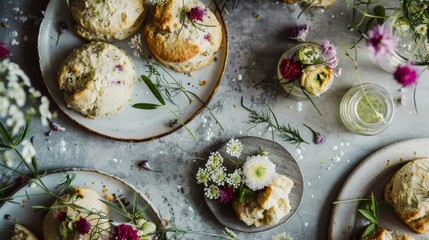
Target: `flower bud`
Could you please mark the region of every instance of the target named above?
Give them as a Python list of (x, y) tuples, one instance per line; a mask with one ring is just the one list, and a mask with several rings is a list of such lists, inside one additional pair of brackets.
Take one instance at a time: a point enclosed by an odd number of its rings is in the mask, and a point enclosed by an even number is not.
[(333, 80), (333, 71), (321, 64), (316, 65), (312, 65), (307, 67), (303, 70), (300, 83), (303, 88), (308, 92), (314, 95), (318, 96), (328, 90)]

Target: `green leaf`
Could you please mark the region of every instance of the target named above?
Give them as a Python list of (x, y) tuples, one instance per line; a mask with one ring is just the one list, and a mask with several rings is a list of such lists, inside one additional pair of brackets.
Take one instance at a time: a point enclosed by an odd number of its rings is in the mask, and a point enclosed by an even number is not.
[(34, 157), (30, 160), (32, 160), (32, 165), (34, 169), (34, 171), (37, 175), (39, 173), (39, 169), (36, 157)]
[(13, 142), (11, 137), (1, 122), (0, 123), (0, 134), (4, 140), (9, 146), (13, 146)]
[(365, 230), (362, 236), (363, 238), (368, 237), (374, 234), (376, 229), (377, 228), (375, 223), (373, 223), (369, 225)]
[(162, 105), (166, 105), (165, 101), (162, 96), (158, 89), (147, 76), (143, 75), (141, 75), (141, 78), (149, 88), (152, 93)]
[(141, 109), (150, 110), (159, 109), (157, 108), (161, 107), (163, 106), (158, 104), (144, 103), (138, 103), (131, 106), (134, 108)]
[(377, 221), (377, 217), (376, 216), (375, 217), (373, 213), (367, 210), (363, 209), (358, 209), (359, 212), (367, 219), (374, 223), (378, 222)]

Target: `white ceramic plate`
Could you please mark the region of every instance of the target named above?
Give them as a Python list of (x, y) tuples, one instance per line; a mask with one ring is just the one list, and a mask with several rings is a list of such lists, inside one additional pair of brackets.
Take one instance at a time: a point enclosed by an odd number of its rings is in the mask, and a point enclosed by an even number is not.
[[(102, 197), (106, 194), (102, 192), (103, 188), (107, 188), (109, 194), (123, 194), (129, 201), (133, 201), (134, 193), (138, 193), (139, 207), (147, 206), (146, 215), (147, 219), (158, 225), (162, 222), (158, 212), (151, 202), (139, 191), (135, 187), (112, 175), (94, 170), (78, 169), (72, 169), (68, 170), (63, 170), (54, 172), (47, 175), (42, 178), (43, 181), (48, 188), (54, 191), (56, 186), (63, 180), (67, 173), (72, 173), (77, 174), (71, 186), (86, 186), (92, 188), (98, 192)], [(32, 196), (28, 202), (27, 198), (18, 196), (25, 196), (27, 192), (30, 195), (44, 193), (42, 189), (35, 189), (26, 185), (11, 195), (18, 204), (9, 202), (3, 205), (0, 209), (0, 218), (1, 216), (0, 227), (1, 230), (13, 230), (15, 222), (26, 226), (30, 229), (41, 239), (43, 221), (46, 211), (34, 211), (31, 206), (49, 206), (53, 204), (54, 200), (53, 198), (45, 195), (41, 196)], [(0, 231), (0, 239), (10, 239), (12, 234), (6, 231)], [(112, 217), (121, 219), (121, 217), (113, 211), (111, 211)], [(6, 220), (5, 216), (9, 216), (10, 220)]]
[[(152, 110), (142, 110), (131, 108), (132, 104), (144, 102), (151, 103), (157, 103), (156, 98), (152, 96), (145, 84), (139, 81), (134, 92), (130, 105), (122, 112), (113, 116), (97, 120), (88, 119), (79, 113), (67, 108), (56, 80), (58, 70), (65, 57), (75, 48), (87, 43), (73, 32), (73, 19), (65, 1), (58, 1), (50, 1), (40, 28), (38, 48), (42, 75), (46, 86), (53, 100), (63, 112), (75, 122), (85, 128), (100, 135), (118, 140), (131, 141), (147, 141), (159, 138), (172, 133), (181, 128), (180, 124), (170, 127), (168, 123), (175, 118), (171, 113), (164, 109)], [(187, 124), (199, 114), (209, 104), (221, 82), (226, 67), (228, 52), (228, 46), (226, 28), (222, 16), (219, 11), (215, 11), (216, 5), (211, 3), (211, 9), (216, 15), (223, 28), (223, 43), (217, 54), (217, 60), (206, 67), (192, 73), (192, 77), (186, 74), (176, 72), (172, 70), (168, 70), (176, 79), (182, 81), (186, 89), (191, 91), (201, 98), (202, 103), (195, 99), (190, 105), (185, 96), (175, 97), (175, 101), (180, 107), (181, 119)], [(138, 76), (145, 73), (142, 60), (134, 57), (128, 45), (129, 38), (113, 44), (127, 51), (134, 61)], [(64, 20), (68, 26), (68, 30), (62, 34), (57, 45), (58, 23)], [(206, 86), (199, 86), (200, 80), (206, 80)], [(211, 0), (203, 0), (202, 2), (209, 6)], [(143, 35), (143, 26), (139, 32)]]
[[(429, 156), (429, 138), (414, 139), (392, 144), (377, 151), (364, 160), (348, 177), (338, 194), (336, 201), (360, 198), (368, 195), (373, 191), (380, 205), (379, 212), (379, 225), (386, 228), (409, 234), (417, 239), (429, 239), (429, 234), (420, 235), (416, 234), (405, 225), (393, 211), (389, 210), (384, 201), (383, 194), (384, 188), (395, 172), (406, 163), (411, 160)], [(368, 223), (357, 213), (358, 203), (343, 203), (334, 205), (331, 214), (329, 229), (329, 239), (336, 240), (343, 239), (348, 240), (361, 233), (364, 226)]]
[[(262, 226), (258, 227), (252, 226), (248, 226), (243, 222), (238, 219), (231, 204), (223, 204), (205, 197), (205, 200), (208, 206), (218, 221), (228, 228), (237, 231), (254, 233), (268, 230), (283, 224), (295, 214), (299, 208), (302, 198), (304, 189), (303, 178), (298, 164), (292, 155), (282, 146), (280, 144), (273, 141), (257, 137), (244, 137), (239, 139), (244, 146), (242, 157), (238, 160), (244, 162), (247, 156), (255, 155), (260, 147), (262, 147), (270, 153), (269, 157), (272, 162), (276, 164), (276, 172), (287, 176), (295, 183), (289, 195), (289, 199), (291, 204), (291, 212), (288, 214), (277, 223), (269, 226)], [(217, 149), (221, 154), (222, 156), (226, 156), (227, 141)]]

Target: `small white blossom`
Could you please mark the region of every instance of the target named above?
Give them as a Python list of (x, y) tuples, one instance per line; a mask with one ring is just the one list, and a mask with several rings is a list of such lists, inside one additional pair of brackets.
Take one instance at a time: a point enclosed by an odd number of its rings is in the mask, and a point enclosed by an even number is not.
[(25, 126), (26, 122), (26, 121), (25, 117), (23, 113), (16, 105), (12, 105), (9, 109), (9, 117), (6, 121), (6, 125), (9, 127), (12, 127), (12, 134), (13, 136), (17, 134), (21, 128)]
[(293, 236), (292, 238), (289, 233), (283, 232), (279, 233), (276, 233), (272, 238), (272, 240), (293, 240)]
[(269, 160), (267, 156), (254, 156), (246, 158), (248, 159), (243, 166), (243, 171), (245, 178), (245, 183), (250, 189), (254, 191), (262, 189), (267, 186), (269, 186), (273, 182), (275, 175), (275, 164)]
[(135, 34), (131, 39), (129, 43), (130, 48), (135, 51), (133, 52), (134, 56), (139, 57), (143, 50), (141, 39), (141, 35), (139, 34)]
[(241, 154), (243, 150), (243, 145), (239, 140), (235, 140), (233, 137), (232, 140), (231, 138), (227, 144), (227, 148), (226, 153), (232, 156), (233, 157), (240, 157)]
[(425, 35), (427, 32), (428, 28), (426, 24), (421, 24), (419, 25), (415, 28), (415, 29), (417, 33), (421, 35)]
[(223, 186), (227, 177), (227, 174), (225, 173), (226, 169), (225, 167), (219, 167), (217, 171), (210, 174), (210, 177), (213, 182), (217, 185), (219, 186)]
[(8, 91), (7, 91), (9, 99), (14, 99), (16, 103), (19, 107), (23, 107), (25, 105), (26, 99), (26, 94), (24, 90), (19, 83), (15, 81), (12, 81), (8, 83), (7, 88), (8, 86)]
[(36, 151), (32, 143), (28, 140), (24, 140), (22, 143), (23, 148), (21, 154), (24, 159), (27, 163), (31, 163), (32, 158), (36, 155)]
[(7, 116), (10, 104), (10, 102), (8, 98), (4, 97), (1, 97), (0, 95), (0, 116), (1, 118), (5, 118)]
[(197, 183), (200, 184), (204, 184), (206, 187), (210, 178), (209, 175), (205, 169), (200, 168), (197, 173), (196, 175)]
[(228, 177), (226, 181), (228, 184), (229, 185), (234, 188), (239, 188), (244, 181), (243, 181), (244, 179), (243, 174), (241, 168), (237, 169), (232, 173), (228, 175)]
[(29, 89), (29, 91), (33, 97), (34, 97), (38, 98), (42, 96), (41, 92), (32, 87)]
[(52, 119), (52, 114), (49, 110), (49, 101), (47, 97), (43, 96), (41, 99), (41, 104), (39, 108), (39, 110), (41, 117), (41, 121), (44, 126), (46, 126), (49, 124), (49, 120)]
[(210, 199), (215, 199), (219, 198), (220, 194), (219, 188), (216, 186), (209, 186), (211, 187), (207, 187), (204, 189), (206, 197)]
[(167, 3), (167, 0), (150, 0), (150, 2), (154, 5), (163, 5)]
[(215, 153), (211, 153), (207, 162), (206, 165), (205, 165), (209, 173), (213, 173), (215, 172), (222, 166), (223, 162), (223, 158), (220, 154), (219, 152), (213, 152)]

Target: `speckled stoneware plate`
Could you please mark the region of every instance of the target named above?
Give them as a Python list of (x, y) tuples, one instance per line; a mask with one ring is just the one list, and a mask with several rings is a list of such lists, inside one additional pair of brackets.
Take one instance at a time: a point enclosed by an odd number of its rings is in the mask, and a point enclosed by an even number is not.
[[(39, 53), (41, 72), (46, 86), (53, 100), (68, 117), (81, 126), (97, 134), (114, 139), (126, 141), (147, 141), (159, 138), (172, 133), (183, 127), (180, 123), (171, 127), (169, 122), (175, 118), (171, 113), (164, 109), (152, 110), (142, 110), (131, 108), (132, 104), (144, 102), (149, 103), (157, 103), (156, 98), (152, 96), (145, 84), (139, 80), (129, 105), (123, 112), (116, 115), (96, 120), (87, 119), (79, 113), (67, 108), (61, 92), (56, 81), (57, 73), (62, 62), (72, 50), (87, 43), (73, 32), (73, 19), (65, 0), (50, 1), (40, 28), (38, 49)], [(210, 8), (216, 15), (223, 28), (223, 40), (222, 45), (216, 56), (217, 60), (213, 62), (208, 66), (192, 73), (192, 77), (186, 74), (168, 70), (177, 80), (181, 81), (185, 88), (196, 94), (202, 101), (195, 99), (190, 105), (187, 97), (181, 95), (174, 98), (175, 102), (180, 108), (181, 119), (187, 124), (208, 106), (222, 80), (226, 67), (228, 52), (228, 45), (226, 27), (222, 16), (217, 9), (216, 4), (212, 3)], [(133, 56), (132, 52), (128, 45), (130, 38), (120, 41), (113, 44), (128, 52), (132, 58), (137, 69), (137, 77), (145, 73), (142, 60)], [(58, 23), (64, 20), (68, 26), (68, 30), (62, 34), (57, 45), (58, 31)], [(208, 6), (213, 1), (209, 0), (201, 0)], [(205, 80), (205, 85), (200, 87), (200, 81)], [(139, 32), (143, 36), (143, 26)], [(145, 51), (149, 51), (145, 43)], [(147, 14), (149, 19), (151, 14)]]
[[(238, 219), (231, 204), (222, 204), (217, 201), (209, 199), (205, 197), (205, 200), (208, 206), (218, 221), (226, 227), (236, 231), (251, 233), (265, 231), (276, 227), (284, 223), (292, 217), (298, 210), (301, 202), (304, 188), (302, 175), (299, 166), (291, 154), (282, 146), (279, 143), (261, 138), (255, 137), (244, 137), (239, 139), (244, 146), (243, 155), (238, 159), (244, 162), (247, 156), (255, 155), (260, 147), (262, 147), (270, 153), (269, 158), (276, 166), (276, 172), (280, 174), (285, 175), (295, 182), (289, 197), (292, 209), (291, 212), (287, 215), (278, 223), (273, 225), (257, 227), (253, 226), (248, 226), (243, 222)], [(220, 152), (222, 156), (226, 156), (226, 148), (227, 142), (224, 142), (216, 151)]]
[[(147, 219), (153, 222), (159, 226), (161, 219), (159, 213), (151, 202), (138, 190), (133, 186), (118, 178), (112, 175), (98, 171), (83, 169), (67, 169), (56, 171), (46, 175), (42, 179), (47, 188), (54, 191), (60, 182), (62, 182), (66, 174), (77, 174), (72, 184), (73, 187), (84, 186), (89, 187), (95, 190), (103, 197), (106, 193), (102, 192), (104, 188), (108, 189), (107, 193), (123, 194), (128, 200), (133, 201), (134, 193), (138, 193), (139, 208), (147, 206), (146, 215)], [(31, 196), (29, 200), (25, 197), (27, 192), (29, 195), (36, 194), (42, 194), (44, 190), (32, 188), (29, 184), (21, 188), (12, 195), (16, 203), (9, 202), (3, 205), (0, 209), (0, 230), (13, 230), (15, 222), (26, 226), (30, 229), (42, 240), (42, 229), (43, 221), (46, 211), (36, 211), (30, 206), (49, 206), (53, 204), (54, 198), (45, 195), (39, 196)], [(11, 239), (12, 234), (7, 231), (0, 231), (0, 239)], [(111, 211), (111, 216), (116, 219), (122, 219), (123, 218), (114, 211)], [(9, 215), (8, 220), (5, 217)]]
[[(429, 234), (420, 235), (415, 233), (406, 226), (384, 202), (383, 194), (384, 188), (396, 171), (409, 161), (415, 159), (429, 156), (429, 138), (414, 139), (396, 143), (385, 147), (377, 151), (364, 160), (348, 177), (338, 194), (336, 201), (360, 198), (368, 195), (373, 191), (379, 203), (379, 225), (386, 228), (409, 234), (417, 239), (429, 239)], [(357, 213), (358, 203), (343, 203), (334, 205), (331, 214), (329, 229), (329, 239), (333, 240), (344, 239), (353, 239), (361, 233), (368, 222), (366, 221)]]

